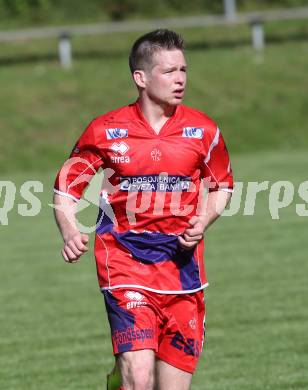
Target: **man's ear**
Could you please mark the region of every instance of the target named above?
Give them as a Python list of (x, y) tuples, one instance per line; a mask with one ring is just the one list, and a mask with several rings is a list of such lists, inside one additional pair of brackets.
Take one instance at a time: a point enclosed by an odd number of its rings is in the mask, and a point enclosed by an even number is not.
[(141, 88), (145, 88), (146, 82), (146, 76), (144, 71), (142, 70), (135, 70), (133, 74), (133, 77), (135, 82), (137, 86)]

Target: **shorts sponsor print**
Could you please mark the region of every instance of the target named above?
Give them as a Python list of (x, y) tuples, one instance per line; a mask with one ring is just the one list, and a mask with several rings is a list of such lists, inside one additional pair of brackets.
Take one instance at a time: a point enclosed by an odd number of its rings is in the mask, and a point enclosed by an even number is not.
[(145, 340), (153, 340), (154, 338), (154, 330), (150, 328), (146, 328), (138, 329), (131, 327), (132, 328), (128, 328), (123, 331), (115, 331), (113, 335), (113, 338), (115, 343), (118, 347), (124, 344), (126, 344), (133, 341), (142, 341), (140, 342), (144, 344)]
[(111, 331), (114, 354), (143, 349), (153, 349), (157, 357), (178, 368), (191, 373), (195, 371), (204, 343), (204, 329), (205, 307), (203, 290), (195, 293), (175, 295), (159, 294), (144, 290), (132, 290), (121, 288), (103, 292)]

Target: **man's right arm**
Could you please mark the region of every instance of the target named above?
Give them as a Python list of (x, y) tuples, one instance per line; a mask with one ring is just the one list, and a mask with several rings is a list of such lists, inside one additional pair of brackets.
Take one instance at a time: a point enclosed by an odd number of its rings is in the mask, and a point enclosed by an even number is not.
[(81, 255), (88, 251), (88, 247), (85, 245), (89, 242), (89, 238), (86, 234), (82, 234), (79, 230), (77, 226), (75, 214), (76, 212), (76, 202), (72, 199), (68, 197), (54, 193), (54, 207), (55, 218), (64, 242), (64, 245), (61, 251), (61, 253), (65, 261), (70, 263), (74, 263), (78, 261)]
[[(104, 156), (101, 149), (98, 145), (96, 131), (92, 120), (76, 143), (71, 153), (69, 158), (63, 165), (58, 173), (54, 187), (54, 192), (55, 218), (64, 242), (64, 245), (61, 251), (64, 260), (68, 262), (77, 262), (81, 255), (88, 250), (86, 245), (90, 238), (85, 234), (81, 234), (77, 226), (75, 214), (76, 214), (76, 206), (78, 201), (82, 196), (83, 192), (96, 172), (104, 166)], [(103, 132), (99, 131), (100, 137), (100, 143), (102, 143), (101, 135)]]

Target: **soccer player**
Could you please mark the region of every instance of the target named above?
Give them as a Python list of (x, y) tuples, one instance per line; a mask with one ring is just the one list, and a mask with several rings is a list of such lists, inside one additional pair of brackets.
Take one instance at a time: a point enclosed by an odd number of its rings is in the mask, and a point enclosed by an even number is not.
[[(233, 182), (228, 153), (220, 131), (215, 122), (203, 113), (182, 104), (187, 79), (187, 67), (184, 55), (183, 39), (176, 32), (160, 29), (141, 36), (133, 45), (129, 59), (130, 70), (138, 92), (137, 102), (101, 115), (90, 123), (75, 145), (69, 159), (58, 173), (54, 190), (55, 216), (64, 241), (62, 256), (66, 262), (75, 263), (87, 250), (88, 236), (77, 229), (75, 206), (92, 177), (101, 167), (104, 171), (95, 241), (95, 253), (99, 285), (103, 293), (111, 331), (113, 348), (116, 359), (116, 369), (120, 371), (121, 383), (118, 388), (128, 390), (186, 390), (190, 388), (191, 380), (204, 344), (205, 303), (203, 290), (208, 285), (203, 262), (203, 233), (220, 215), (230, 200)], [(208, 190), (206, 201), (203, 201), (204, 182)]]

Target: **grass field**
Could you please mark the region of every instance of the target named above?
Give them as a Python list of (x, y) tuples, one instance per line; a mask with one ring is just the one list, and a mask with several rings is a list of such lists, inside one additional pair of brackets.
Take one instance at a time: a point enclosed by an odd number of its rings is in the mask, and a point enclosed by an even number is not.
[[(258, 195), (255, 216), (243, 216), (243, 209), (234, 217), (222, 217), (208, 232), (206, 263), (210, 285), (207, 294), (207, 349), (201, 360), (194, 382), (193, 389), (224, 390), (289, 390), (306, 389), (308, 385), (308, 340), (306, 336), (308, 315), (307, 256), (307, 219), (296, 215), (295, 210), (296, 198), (290, 206), (281, 211), (280, 220), (272, 220), (268, 210), (268, 192)], [(14, 210), (8, 215), (9, 225), (1, 228), (0, 297), (1, 338), (0, 345), (0, 388), (7, 390), (103, 389), (105, 375), (112, 364), (111, 347), (106, 317), (104, 313), (102, 298), (98, 290), (93, 257), (88, 253), (77, 265), (67, 265), (61, 259), (59, 253), (61, 241), (54, 223), (50, 206), (53, 171), (42, 174), (16, 174), (8, 178), (19, 185), (26, 180), (40, 179), (44, 184), (44, 192), (38, 195), (42, 204), (42, 210), (37, 217), (22, 217), (17, 214), (17, 203), (25, 203), (18, 195)], [(287, 159), (283, 154), (275, 152), (263, 152), (234, 157), (234, 169), (238, 174), (237, 180), (271, 181), (290, 180), (296, 185), (307, 179), (306, 152), (290, 152)], [(90, 207), (83, 223), (95, 216), (95, 208)]]
[[(105, 375), (112, 365), (111, 345), (103, 301), (98, 289), (93, 256), (89, 252), (77, 265), (67, 265), (60, 257), (61, 240), (53, 219), (52, 210), (48, 205), (52, 199), (51, 190), (56, 171), (67, 155), (76, 138), (90, 119), (109, 109), (123, 105), (134, 99), (136, 94), (127, 72), (127, 50), (135, 34), (76, 39), (73, 43), (76, 56), (73, 69), (67, 73), (59, 67), (56, 58), (56, 41), (3, 45), (0, 55), (1, 110), (0, 179), (13, 181), (18, 189), (26, 180), (40, 180), (44, 185), (44, 192), (37, 194), (43, 208), (36, 217), (20, 217), (17, 204), (26, 203), (18, 194), (14, 209), (8, 214), (9, 226), (0, 226), (0, 390), (97, 390), (105, 388)], [(210, 286), (207, 292), (207, 350), (203, 355), (193, 383), (193, 390), (299, 390), (308, 388), (308, 351), (307, 218), (296, 215), (295, 203), (305, 203), (296, 195), (292, 204), (280, 212), (280, 220), (272, 220), (268, 209), (269, 190), (257, 195), (256, 209), (254, 216), (243, 216), (243, 201), (239, 213), (232, 217), (222, 217), (207, 233), (206, 264)], [(308, 116), (307, 73), (308, 66), (307, 23), (266, 26), (269, 43), (261, 56), (251, 50), (249, 28), (232, 29), (182, 30), (189, 43), (187, 53), (190, 80), (185, 103), (205, 111), (219, 122), (230, 150), (236, 181), (291, 181), (297, 190), (299, 184), (307, 179)], [(92, 205), (81, 214), (82, 222), (89, 223), (95, 219), (96, 208)], [(3, 203), (4, 190), (0, 194), (0, 209)]]
[[(58, 167), (90, 119), (116, 107), (122, 106), (134, 100), (136, 93), (128, 71), (127, 56), (130, 45), (138, 34), (74, 38), (73, 46), (76, 59), (72, 71), (64, 71), (57, 63), (57, 41), (35, 41), (26, 46), (23, 42), (12, 45), (3, 45), (0, 55), (0, 66), (2, 61), (0, 76), (1, 91), (0, 98), (1, 115), (0, 128), (1, 140), (0, 171), (51, 169)], [(308, 50), (307, 44), (308, 26), (303, 24), (286, 23), (279, 27), (275, 25), (266, 27), (269, 36), (275, 43), (269, 43), (263, 55), (256, 55), (250, 44), (250, 30), (247, 26), (236, 29), (201, 29), (182, 30), (187, 39), (188, 83), (185, 103), (206, 112), (218, 122), (226, 139), (231, 153), (278, 149), (285, 150), (308, 147), (308, 140), (306, 127), (308, 99), (307, 90)], [(300, 33), (302, 37), (295, 41)]]

